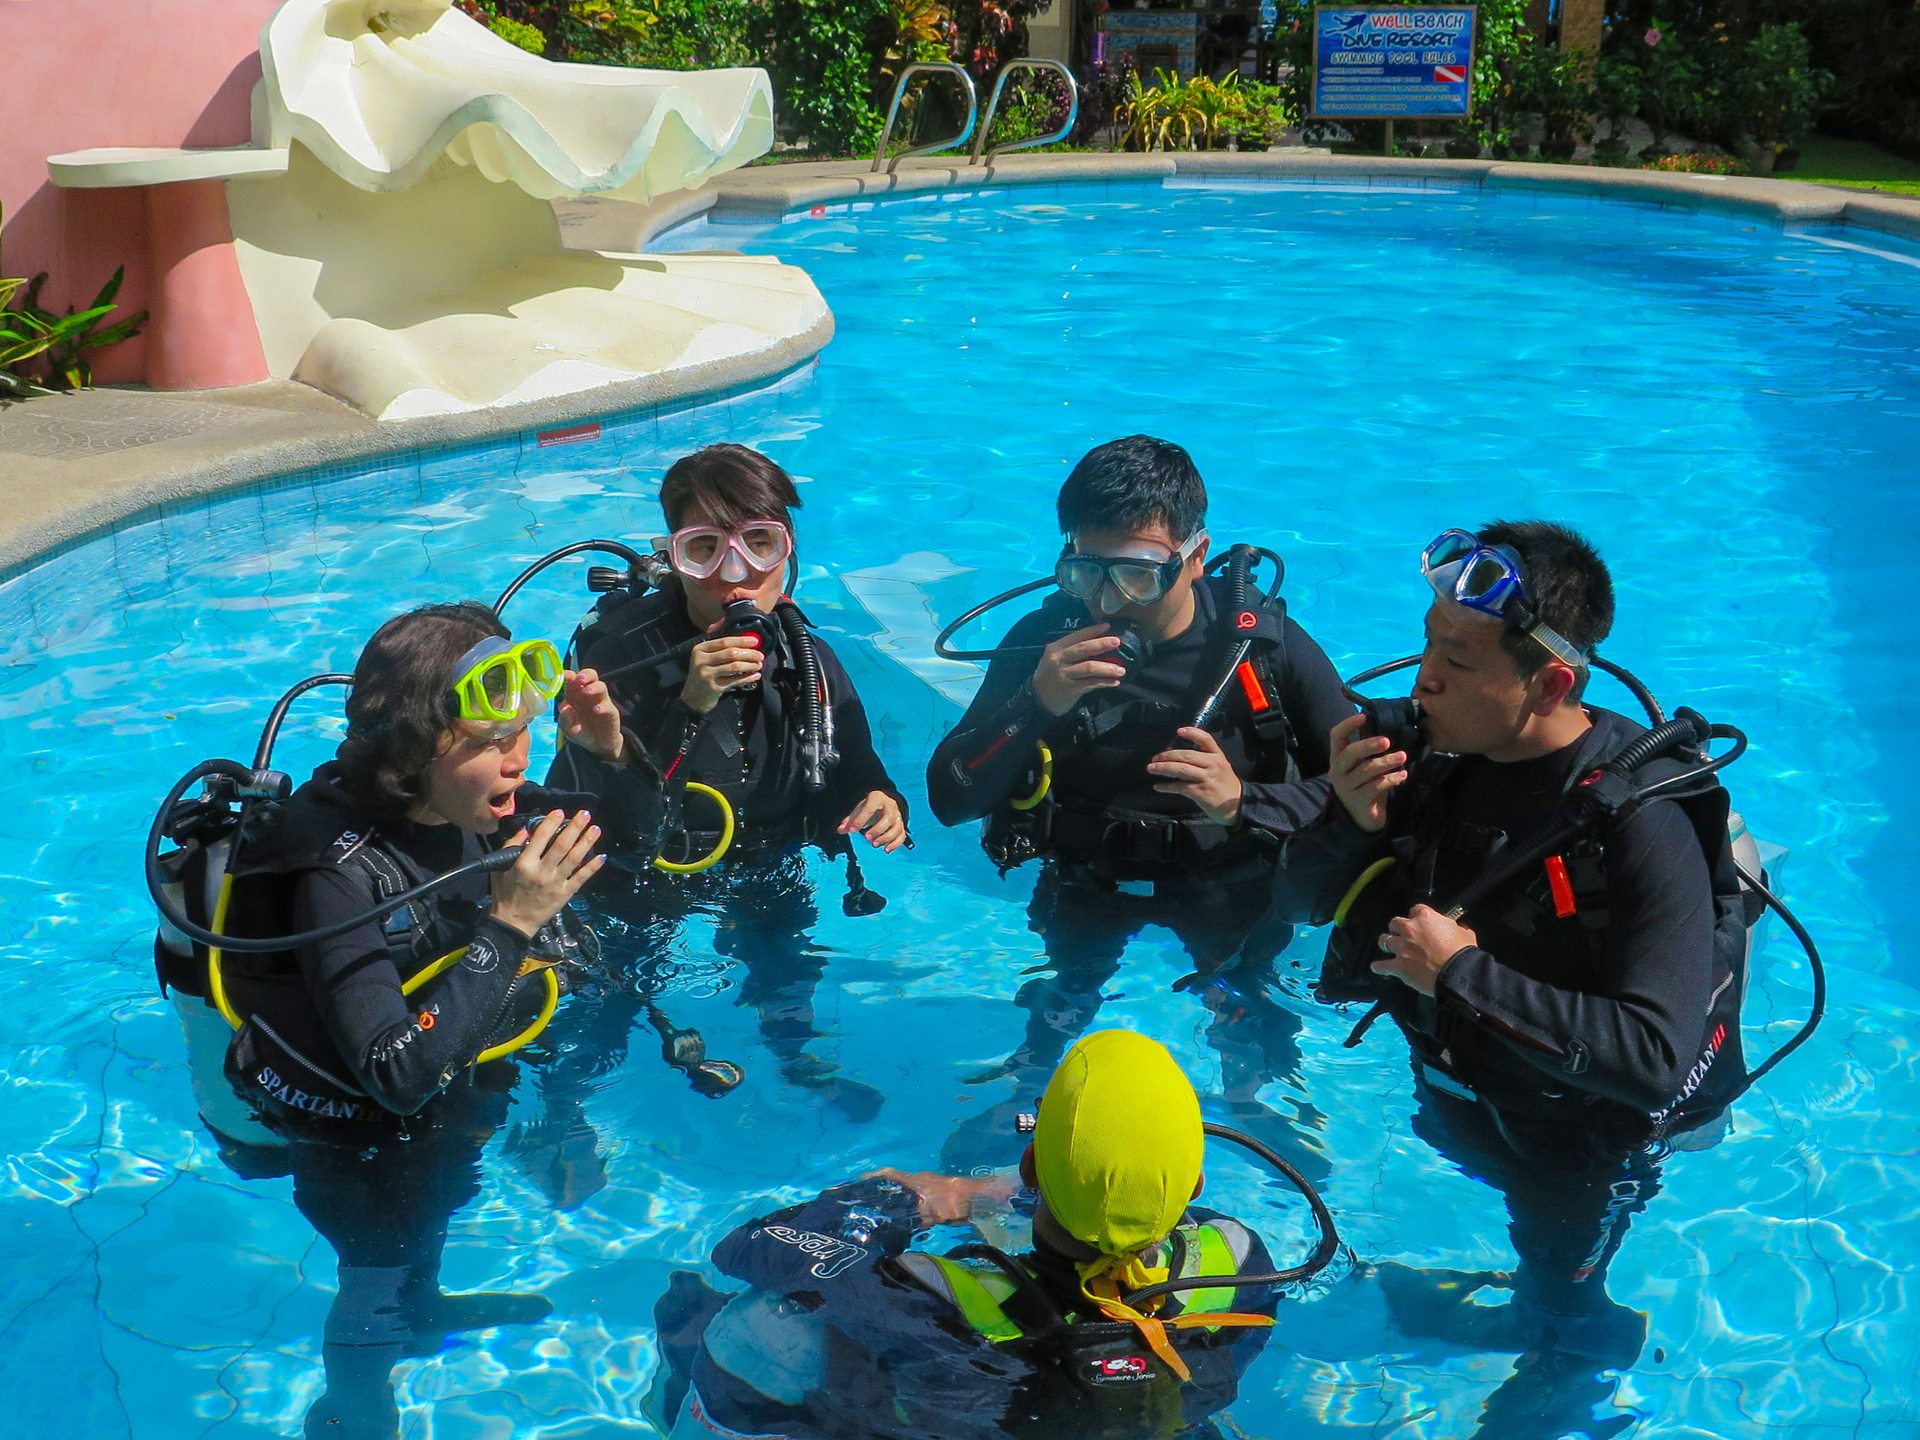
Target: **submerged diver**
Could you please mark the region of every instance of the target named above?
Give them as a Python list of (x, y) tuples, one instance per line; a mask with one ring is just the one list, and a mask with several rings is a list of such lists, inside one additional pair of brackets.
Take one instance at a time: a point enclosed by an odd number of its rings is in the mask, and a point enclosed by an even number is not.
[(1417, 1272), (1383, 1273), (1389, 1298), (1411, 1331), (1503, 1332), (1528, 1359), (1489, 1404), (1483, 1434), (1561, 1434), (1606, 1390), (1596, 1371), (1631, 1364), (1644, 1342), (1645, 1318), (1608, 1298), (1604, 1279), (1633, 1216), (1658, 1192), (1660, 1150), (1721, 1115), (1744, 1079), (1738, 1015), (1745, 978), (1745, 915), (1727, 844), (1727, 796), (1713, 780), (1686, 781), (1623, 820), (1538, 858), (1449, 918), (1450, 902), (1555, 821), (1565, 798), (1644, 730), (1624, 717), (1581, 703), (1595, 650), (1613, 626), (1613, 582), (1592, 545), (1565, 527), (1531, 521), (1442, 534), (1421, 557), (1433, 594), (1414, 696), (1424, 713), (1424, 754), (1352, 717), (1332, 729), (1334, 800), (1323, 823), (1293, 836), (1277, 879), (1277, 908), (1290, 920), (1341, 923), (1329, 948), (1323, 995), (1376, 999), (1409, 1040), (1419, 1106), (1414, 1129), (1452, 1161), (1504, 1194), (1519, 1262), (1507, 1308), (1464, 1303), (1471, 1286), (1424, 1287)]
[[(917, 1437), (1172, 1435), (1230, 1404), (1245, 1370), (1265, 1343), (1277, 1299), (1271, 1260), (1261, 1237), (1235, 1219), (1191, 1204), (1202, 1190), (1202, 1119), (1192, 1086), (1160, 1044), (1129, 1031), (1104, 1031), (1079, 1040), (1049, 1081), (1018, 1176), (1033, 1191), (1033, 1251), (1014, 1258), (980, 1245), (942, 1256), (907, 1248), (917, 1231), (969, 1220), (974, 1203), (1008, 1202), (1019, 1187), (1013, 1176), (972, 1178), (884, 1170), (742, 1225), (717, 1246), (715, 1265), (751, 1288), (726, 1297), (688, 1272), (678, 1272), (656, 1310), (664, 1362), (655, 1395), (671, 1435), (806, 1440)], [(1199, 1282), (1155, 1299), (1135, 1295), (1167, 1280)], [(1325, 1226), (1321, 1264), (1338, 1242)]]
[[(809, 935), (818, 917), (803, 851), (808, 844), (849, 861), (848, 913), (869, 913), (884, 902), (860, 883), (851, 843), (856, 834), (887, 853), (907, 843), (906, 804), (875, 749), (863, 706), (843, 666), (782, 591), (793, 556), (792, 512), (802, 504), (792, 479), (769, 458), (745, 446), (718, 443), (683, 458), (670, 467), (660, 487), (673, 577), (656, 593), (607, 593), (572, 638), (573, 662), (606, 674), (627, 727), (642, 738), (655, 764), (677, 784), (712, 788), (730, 808), (732, 840), (715, 867), (688, 874), (645, 869), (595, 885), (593, 899), (638, 929), (641, 971), (630, 985), (587, 994), (575, 1021), (601, 1033), (604, 1042), (580, 1046), (590, 1066), (616, 1063), (631, 1024), (634, 994), (658, 989), (661, 958), (690, 912), (716, 916), (716, 946), (746, 967), (739, 1002), (757, 1009), (762, 1036), (788, 1082), (819, 1091), (856, 1120), (872, 1118), (885, 1097), (804, 1048), (816, 1035), (812, 998), (825, 966)], [(686, 803), (687, 841), (696, 856), (719, 848), (723, 821), (696, 797)], [(590, 786), (601, 763), (591, 754), (566, 746), (549, 772), (552, 783)]]
[[(234, 1089), (287, 1144), (296, 1205), (338, 1254), (339, 1288), (324, 1327), (325, 1392), (307, 1415), (309, 1435), (386, 1437), (398, 1432), (389, 1374), (402, 1355), (432, 1354), (450, 1332), (540, 1319), (551, 1307), (537, 1294), (443, 1295), (437, 1279), (450, 1216), (477, 1193), (479, 1147), (503, 1118), (515, 1072), (500, 1056), (536, 1035), (557, 993), (545, 971), (593, 941), (565, 906), (601, 866), (600, 839), (652, 854), (663, 810), (657, 773), (620, 725), (605, 688), (592, 674), (562, 674), (558, 650), (543, 640), (514, 645), (491, 610), (464, 604), (425, 606), (386, 623), (369, 640), (355, 667), (340, 753), (291, 796), (250, 820), (233, 852), (231, 891), (212, 928), (242, 941), (347, 928), (289, 951), (211, 956), (212, 992), (238, 1025), (225, 1064)], [(599, 794), (562, 794), (526, 784), (530, 721), (556, 697), (569, 743), (604, 758)], [(477, 864), (499, 849), (501, 828), (531, 811), (547, 812), (517, 838), (518, 856), (488, 873)], [(422, 881), (470, 864), (468, 872), (380, 918), (368, 913)]]
[(1274, 594), (1248, 596), (1243, 569), (1207, 582), (1206, 490), (1186, 450), (1164, 441), (1136, 435), (1096, 447), (1075, 466), (1057, 497), (1057, 518), (1067, 542), (1055, 570), (1060, 590), (1006, 634), (966, 715), (938, 746), (928, 767), (929, 801), (948, 826), (986, 816), (985, 843), (1003, 869), (1035, 854), (1046, 859), (1028, 911), (1054, 973), (1023, 984), (1016, 1001), (1029, 1013), (1024, 1042), (1001, 1066), (981, 1077), (1046, 1069), (1092, 1021), (1129, 940), (1149, 923), (1171, 928), (1195, 961), (1191, 981), (1214, 1016), (1213, 1035), (1229, 1068), (1229, 1089), (1250, 1098), (1264, 1080), (1296, 1069), (1298, 1019), (1271, 999), (1271, 964), (1291, 937), (1285, 926), (1265, 925), (1279, 836), (1322, 810), (1326, 786), (1297, 783), (1327, 770), (1326, 730), (1353, 710), (1329, 661)]

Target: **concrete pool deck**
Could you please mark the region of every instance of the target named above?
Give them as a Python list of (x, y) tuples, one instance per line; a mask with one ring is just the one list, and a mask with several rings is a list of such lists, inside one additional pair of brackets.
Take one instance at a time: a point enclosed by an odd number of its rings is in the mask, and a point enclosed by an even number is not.
[[(377, 422), (314, 389), (288, 381), (188, 393), (109, 388), (0, 406), (0, 576), (11, 576), (42, 557), (142, 518), (158, 508), (284, 475), (394, 452), (438, 449), (498, 434), (537, 431), (600, 415), (677, 406), (770, 380), (812, 360), (833, 336), (831, 319), (769, 349), (524, 405), (403, 421)], [(894, 175), (871, 174), (865, 161), (772, 165), (732, 172), (699, 191), (676, 194), (648, 206), (588, 200), (557, 203), (563, 234), (570, 248), (638, 251), (664, 229), (697, 217), (770, 218), (799, 207), (999, 186), (1118, 183), (1186, 176), (1266, 178), (1370, 184), (1532, 188), (1750, 215), (1771, 224), (1843, 224), (1920, 243), (1920, 201), (1796, 182), (1506, 162), (1392, 159), (1280, 152), (1018, 156), (974, 168), (942, 156), (904, 162)]]

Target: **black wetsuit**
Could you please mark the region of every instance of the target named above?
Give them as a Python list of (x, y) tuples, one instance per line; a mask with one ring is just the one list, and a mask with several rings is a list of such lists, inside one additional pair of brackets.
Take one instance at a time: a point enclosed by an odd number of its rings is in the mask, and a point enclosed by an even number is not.
[[(761, 684), (722, 695), (711, 712), (702, 717), (679, 698), (689, 671), (684, 654), (618, 676), (609, 683), (628, 729), (639, 736), (658, 768), (674, 782), (702, 782), (724, 793), (733, 809), (737, 827), (731, 859), (811, 841), (833, 850), (844, 844), (836, 826), (868, 792), (883, 791), (906, 805), (875, 750), (865, 710), (843, 666), (823, 639), (813, 639), (830, 703), (838, 762), (827, 772), (824, 790), (809, 791), (797, 735), (801, 721), (796, 664), (783, 635), (770, 654)], [(684, 596), (677, 586), (638, 597), (617, 591), (604, 597), (571, 639), (570, 655), (575, 668), (608, 672), (666, 654), (689, 641), (708, 638), (688, 618)], [(589, 788), (600, 762), (570, 747), (558, 755), (549, 782)], [(691, 799), (686, 820), (696, 834), (710, 833), (713, 823)]]
[[(1182, 1328), (1166, 1332), (1192, 1373), (1184, 1384), (1172, 1376), (1131, 1325), (1108, 1321), (1081, 1297), (1072, 1264), (1043, 1251), (1013, 1261), (1032, 1283), (995, 1305), (981, 1305), (967, 1275), (997, 1283), (1000, 1274), (977, 1260), (965, 1266), (908, 1249), (919, 1223), (917, 1197), (898, 1183), (869, 1178), (740, 1225), (715, 1248), (714, 1265), (751, 1288), (737, 1296), (718, 1295), (688, 1272), (678, 1272), (656, 1311), (665, 1363), (656, 1396), (672, 1437), (791, 1437), (797, 1440), (1003, 1440), (1007, 1437), (1170, 1437), (1202, 1422), (1234, 1400), (1241, 1376), (1266, 1343), (1267, 1327)], [(1267, 1274), (1273, 1263), (1259, 1236), (1230, 1218), (1195, 1207), (1183, 1218), (1177, 1274)], [(1190, 1292), (1160, 1313), (1168, 1319), (1186, 1307), (1272, 1315), (1276, 1292), (1252, 1287)], [(1209, 1226), (1224, 1268), (1203, 1269), (1193, 1234)], [(1067, 1336), (1047, 1338), (1049, 1311), (1068, 1321)], [(953, 1279), (955, 1271), (975, 1302), (963, 1310)]]
[[(1129, 941), (1150, 923), (1171, 928), (1193, 959), (1216, 1022), (1209, 1033), (1228, 1060), (1229, 1086), (1247, 1099), (1236, 1120), (1253, 1126), (1312, 1173), (1325, 1174), (1323, 1159), (1298, 1147), (1251, 1098), (1267, 1079), (1291, 1077), (1296, 1069), (1298, 1018), (1271, 999), (1273, 962), (1291, 939), (1289, 926), (1265, 923), (1279, 836), (1321, 815), (1328, 789), (1326, 774), (1330, 727), (1352, 712), (1333, 667), (1315, 642), (1290, 618), (1268, 623), (1279, 643), (1262, 643), (1261, 685), (1272, 690), (1261, 720), (1236, 677), (1209, 727), (1244, 783), (1241, 821), (1233, 827), (1212, 825), (1186, 797), (1156, 792), (1144, 766), (1156, 754), (1171, 747), (1219, 680), (1241, 633), (1232, 625), (1224, 580), (1195, 587), (1196, 615), (1187, 632), (1156, 645), (1116, 688), (1095, 691), (1065, 718), (1048, 715), (1031, 690), (1035, 654), (997, 657), (962, 720), (937, 746), (928, 769), (929, 798), (937, 816), (949, 826), (1005, 810), (1009, 797), (1032, 788), (1037, 741), (1054, 752), (1048, 803), (1055, 837), (1029, 903), (1028, 924), (1042, 937), (1052, 974), (1025, 983), (1015, 1000), (1029, 1014), (1024, 1042), (999, 1070), (1037, 1085), (1097, 1014)], [(1057, 594), (1007, 632), (1002, 646), (1037, 646), (1091, 622), (1080, 602)], [(1298, 1121), (1313, 1129), (1318, 1117), (1297, 1097)], [(949, 1151), (946, 1163), (974, 1164), (971, 1153)], [(1134, 817), (1109, 831), (1115, 817)]]
[[(1730, 1021), (1715, 1075), (1694, 1094), (1677, 1130), (1711, 1117), (1739, 1076), (1737, 994), (1716, 939), (1715, 891), (1702, 839), (1680, 803), (1657, 799), (1609, 834), (1591, 864), (1596, 875), (1570, 916), (1557, 913), (1543, 861), (1499, 889), (1461, 918), (1479, 939), (1446, 962), (1431, 998), (1391, 979), (1374, 982), (1379, 998), (1410, 1043), (1420, 1107), (1414, 1129), (1464, 1170), (1502, 1191), (1520, 1264), (1514, 1278), (1516, 1309), (1546, 1331), (1545, 1347), (1621, 1366), (1636, 1355), (1645, 1324), (1607, 1297), (1603, 1280), (1631, 1219), (1659, 1189), (1654, 1117), (1674, 1104), (1716, 1028)], [(1428, 756), (1394, 795), (1385, 832), (1367, 836), (1334, 801), (1322, 823), (1291, 838), (1277, 879), (1275, 908), (1296, 921), (1324, 921), (1356, 875), (1379, 856), (1396, 856), (1381, 898), (1354, 937), (1423, 901), (1441, 909), (1508, 844), (1522, 844), (1554, 817), (1565, 789), (1641, 728), (1610, 712), (1590, 710), (1595, 727), (1576, 743), (1538, 759), (1500, 764), (1481, 757)], [(1580, 846), (1566, 856), (1578, 876)]]
[[(737, 832), (721, 863), (699, 874), (676, 875), (645, 867), (599, 877), (590, 896), (611, 918), (608, 983), (583, 985), (566, 1023), (577, 1042), (571, 1056), (542, 1082), (590, 1078), (620, 1062), (641, 1003), (662, 985), (661, 961), (687, 916), (697, 912), (724, 919), (716, 943), (746, 967), (738, 1002), (757, 1009), (763, 1038), (788, 1080), (820, 1090), (853, 1115), (870, 1116), (882, 1103), (878, 1091), (835, 1075), (833, 1064), (803, 1049), (815, 1037), (813, 994), (824, 973), (824, 954), (810, 942), (817, 911), (801, 848), (810, 842), (830, 854), (851, 854), (851, 841), (836, 828), (869, 792), (882, 791), (908, 810), (874, 746), (865, 710), (847, 672), (824, 640), (813, 638), (831, 713), (838, 762), (826, 772), (824, 789), (810, 790), (802, 753), (799, 672), (784, 633), (772, 648), (760, 685), (726, 693), (704, 717), (679, 698), (688, 673), (685, 655), (669, 653), (705, 635), (688, 618), (684, 595), (676, 584), (638, 598), (619, 591), (605, 596), (572, 638), (570, 653), (573, 666), (608, 673), (658, 656), (664, 663), (628, 670), (608, 682), (625, 722), (673, 784), (700, 782), (723, 792), (734, 810)], [(685, 803), (686, 840), (669, 846), (670, 855), (701, 855), (712, 849), (717, 822), (709, 798), (694, 794)], [(549, 775), (550, 783), (590, 786), (602, 766), (571, 746), (561, 751)]]
[[(228, 1050), (227, 1072), (238, 1093), (287, 1139), (296, 1205), (339, 1256), (339, 1287), (323, 1332), (327, 1390), (308, 1418), (310, 1433), (350, 1437), (394, 1434), (389, 1374), (402, 1355), (432, 1353), (447, 1332), (538, 1317), (548, 1306), (535, 1296), (444, 1296), (437, 1280), (450, 1216), (478, 1193), (480, 1147), (504, 1118), (515, 1071), (508, 1061), (472, 1064), (481, 1050), (530, 1024), (544, 998), (544, 981), (517, 973), (531, 946), (526, 936), (485, 914), (491, 881), (475, 873), (389, 915), (287, 956), (226, 956), (222, 966), (236, 1009), (248, 1019)], [(364, 912), (378, 900), (491, 852), (517, 829), (484, 838), (456, 827), (370, 820), (353, 806), (329, 763), (264, 824), (253, 825), (237, 854), (229, 933), (265, 935), (318, 928)], [(525, 787), (516, 796), (521, 815), (589, 808), (610, 843), (646, 854), (655, 844), (663, 808), (655, 780), (625, 767), (609, 773), (604, 796)], [(401, 983), (423, 966), (464, 946), (464, 959), (409, 997)], [(570, 916), (544, 927), (533, 947), (563, 950), (580, 940)]]

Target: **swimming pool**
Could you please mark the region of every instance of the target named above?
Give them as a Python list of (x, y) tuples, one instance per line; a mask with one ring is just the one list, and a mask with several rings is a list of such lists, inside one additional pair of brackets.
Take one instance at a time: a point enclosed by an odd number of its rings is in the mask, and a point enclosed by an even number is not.
[[(654, 1298), (766, 1195), (796, 1197), (880, 1163), (927, 1168), (969, 1118), (1029, 1097), (964, 1081), (1018, 1042), (1017, 974), (1039, 956), (1024, 917), (1032, 870), (997, 879), (969, 831), (941, 832), (927, 816), (920, 772), (973, 676), (929, 654), (939, 621), (1051, 563), (1053, 489), (1089, 444), (1139, 429), (1186, 444), (1210, 482), (1216, 538), (1258, 537), (1286, 555), (1291, 610), (1347, 671), (1413, 648), (1422, 601), (1413, 552), (1443, 526), (1523, 513), (1565, 518), (1598, 538), (1619, 581), (1621, 621), (1608, 650), (1663, 697), (1742, 724), (1754, 747), (1728, 781), (1757, 830), (1791, 848), (1785, 890), (1824, 946), (1834, 994), (1819, 1036), (1740, 1106), (1733, 1137), (1711, 1153), (1678, 1157), (1611, 1274), (1614, 1298), (1651, 1315), (1647, 1346), (1605, 1411), (1638, 1435), (1908, 1435), (1920, 1424), (1915, 1139), (1920, 962), (1900, 908), (1919, 876), (1905, 831), (1920, 795), (1897, 716), (1920, 676), (1906, 623), (1920, 529), (1901, 489), (1920, 428), (1920, 250), (1893, 240), (1524, 190), (1185, 182), (1011, 190), (805, 210), (775, 225), (688, 225), (662, 245), (771, 250), (811, 271), (840, 323), (817, 369), (691, 410), (609, 417), (597, 442), (544, 448), (532, 436), (290, 480), (128, 525), (8, 582), (0, 716), (26, 801), (0, 885), (8, 945), (0, 1305), (0, 1372), (19, 1434), (178, 1436), (296, 1433), (315, 1392), (334, 1262), (275, 1182), (234, 1178), (198, 1129), (174, 1012), (154, 994), (137, 843), (163, 784), (203, 755), (245, 752), (272, 697), (303, 673), (346, 666), (376, 620), (417, 600), (494, 595), (525, 561), (571, 538), (653, 533), (657, 476), (678, 453), (722, 437), (760, 446), (803, 479), (800, 598), (848, 663), (915, 812), (916, 852), (865, 866), (892, 904), (877, 918), (822, 917), (821, 1051), (889, 1098), (864, 1124), (779, 1083), (707, 929), (684, 933), (675, 1014), (751, 1073), (730, 1099), (700, 1101), (637, 1040), (631, 1061), (584, 1100), (608, 1156), (606, 1189), (557, 1211), (499, 1135), (447, 1247), (448, 1288), (541, 1289), (556, 1314), (401, 1369), (409, 1435), (641, 1434)], [(1167, 934), (1136, 943), (1102, 1016), (1168, 1042), (1218, 1114), (1312, 1109), (1344, 1238), (1366, 1259), (1474, 1270), (1509, 1261), (1499, 1202), (1411, 1138), (1406, 1074), (1390, 1036), (1339, 1049), (1352, 1017), (1302, 1002), (1298, 1078), (1231, 1095), (1201, 1007), (1168, 987), (1188, 966)], [(1229, 1414), (1241, 1433), (1466, 1434), (1512, 1358), (1391, 1335), (1365, 1286), (1294, 1306)], [(1807, 1008), (1807, 966), (1775, 926), (1747, 1026), (1756, 1053), (1788, 1036)], [(1209, 1192), (1288, 1248), (1306, 1232), (1297, 1207), (1228, 1160)], [(515, 627), (562, 637), (586, 602), (576, 570), (556, 570), (515, 602)], [(280, 754), (296, 770), (320, 760), (340, 731), (330, 703), (300, 709)], [(523, 1084), (518, 1124), (539, 1119), (538, 1086)]]

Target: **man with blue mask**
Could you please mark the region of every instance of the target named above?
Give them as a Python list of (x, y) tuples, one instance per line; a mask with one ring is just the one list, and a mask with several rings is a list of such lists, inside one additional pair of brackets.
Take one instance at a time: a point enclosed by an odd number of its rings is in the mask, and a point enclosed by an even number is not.
[(1073, 468), (1057, 498), (1057, 518), (1066, 541), (1054, 568), (1058, 590), (1006, 634), (966, 715), (938, 746), (927, 771), (931, 808), (948, 826), (985, 817), (984, 845), (1003, 871), (1034, 857), (1044, 861), (1028, 914), (1054, 972), (1023, 985), (1017, 1001), (1029, 1014), (1024, 1040), (1012, 1056), (981, 1079), (1014, 1073), (1035, 1084), (1094, 1018), (1129, 940), (1151, 923), (1172, 929), (1194, 960), (1188, 987), (1199, 989), (1216, 1018), (1215, 1038), (1246, 1093), (1294, 1066), (1296, 1019), (1269, 999), (1262, 976), (1291, 933), (1263, 925), (1280, 836), (1319, 813), (1326, 787), (1300, 783), (1327, 770), (1327, 728), (1351, 711), (1332, 666), (1276, 594), (1255, 592), (1244, 567), (1210, 577), (1206, 489), (1188, 452), (1164, 440), (1135, 435), (1096, 447)]
[(1537, 1381), (1557, 1367), (1558, 1380), (1632, 1362), (1644, 1338), (1644, 1319), (1608, 1298), (1604, 1278), (1630, 1222), (1658, 1190), (1658, 1156), (1668, 1147), (1695, 1148), (1741, 1088), (1739, 1008), (1745, 973), (1745, 918), (1727, 841), (1728, 797), (1712, 779), (1687, 780), (1681, 760), (1656, 760), (1634, 772), (1648, 786), (1657, 765), (1672, 771), (1661, 797), (1536, 853), (1569, 812), (1569, 798), (1645, 730), (1625, 717), (1582, 703), (1595, 649), (1613, 627), (1613, 582), (1593, 545), (1568, 528), (1542, 522), (1501, 523), (1440, 534), (1424, 551), (1425, 644), (1414, 692), (1420, 726), (1401, 735), (1375, 734), (1362, 715), (1343, 720), (1331, 732), (1333, 801), (1322, 823), (1293, 835), (1277, 879), (1276, 910), (1295, 922), (1335, 922), (1321, 981), (1322, 998), (1372, 1000), (1408, 1039), (1418, 1100), (1414, 1131), (1506, 1198), (1518, 1263), (1508, 1307), (1467, 1303), (1472, 1286), (1421, 1287), (1406, 1273), (1384, 1277), (1407, 1330), (1499, 1330), (1531, 1359), (1489, 1412), (1539, 1404)]

